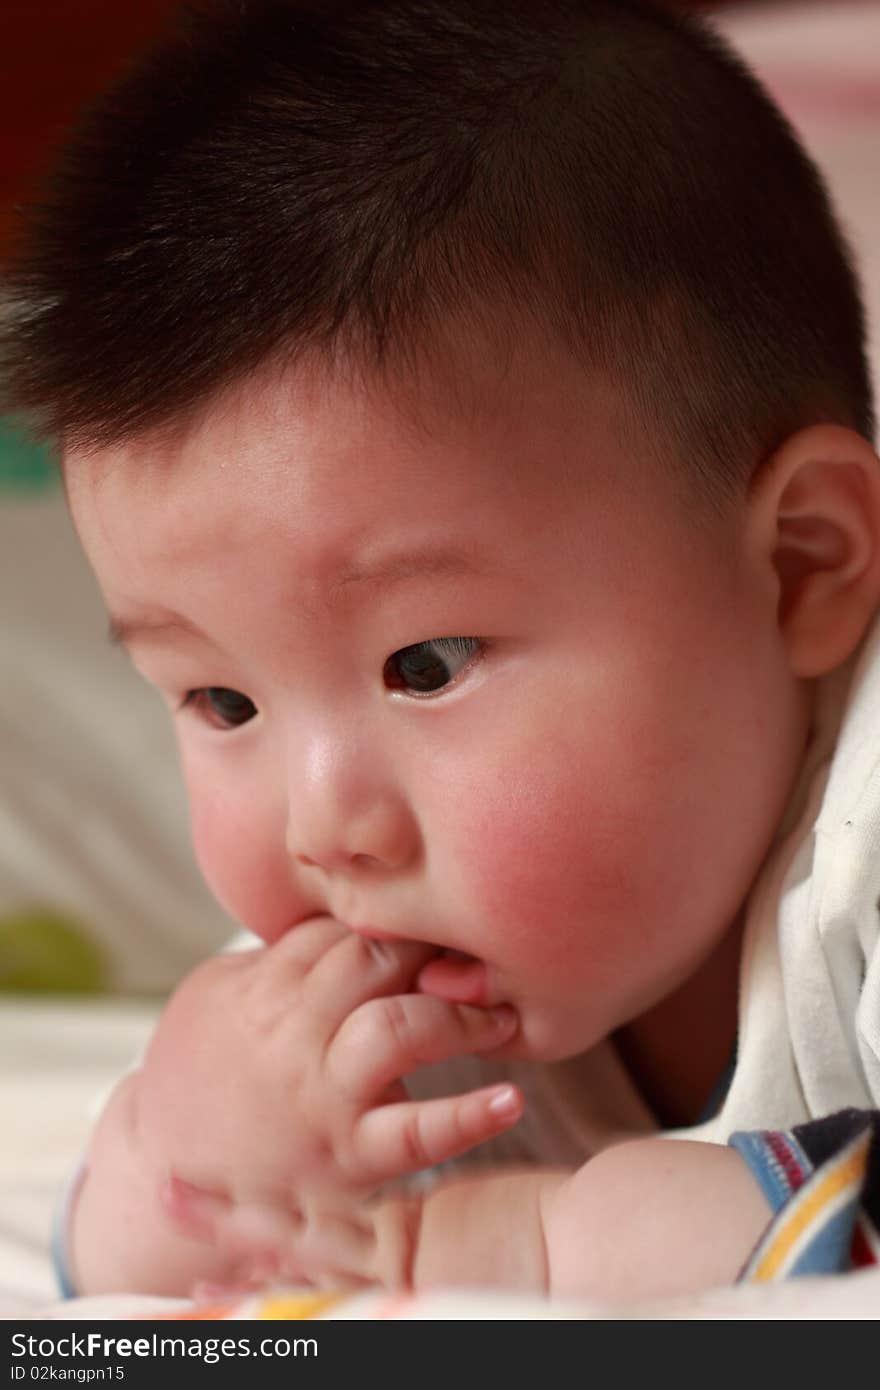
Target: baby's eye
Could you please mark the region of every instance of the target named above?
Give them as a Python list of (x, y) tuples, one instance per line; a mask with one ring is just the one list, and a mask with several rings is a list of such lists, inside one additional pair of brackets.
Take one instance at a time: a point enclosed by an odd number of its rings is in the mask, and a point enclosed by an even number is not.
[(406, 691), (411, 694), (431, 694), (452, 683), (483, 649), (482, 639), (468, 637), (450, 637), (423, 641), (395, 652), (385, 663), (383, 677), (388, 688)]
[(257, 714), (256, 707), (248, 697), (236, 691), (220, 687), (211, 687), (189, 690), (180, 707), (192, 707), (210, 723), (225, 729), (238, 727), (246, 723)]

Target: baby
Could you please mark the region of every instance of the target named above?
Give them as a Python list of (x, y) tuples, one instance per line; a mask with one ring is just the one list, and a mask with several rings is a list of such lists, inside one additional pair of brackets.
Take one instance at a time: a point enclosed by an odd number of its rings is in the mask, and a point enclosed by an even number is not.
[[(832, 991), (841, 1018), (812, 1003), (801, 1047), (797, 961), (777, 944), (789, 869), (817, 817), (852, 683), (880, 598), (880, 483), (857, 283), (818, 175), (762, 89), (705, 26), (638, 0), (375, 0), (239, 0), (203, 7), (103, 103), (79, 134), (9, 277), (4, 353), (7, 403), (60, 445), (71, 514), (110, 607), (112, 635), (165, 700), (177, 727), (198, 861), (215, 895), (265, 946), (207, 961), (174, 994), (143, 1062), (108, 1101), (70, 1205), (68, 1256), (72, 1288), (176, 1293), (281, 1278), (308, 1283), (484, 1284), (609, 1297), (670, 1293), (733, 1282), (796, 1181), (775, 1181), (766, 1143), (790, 1143), (806, 1180), (840, 1144), (868, 1144), (880, 1085), (857, 1015), (877, 925), (844, 910), (840, 957), (857, 985)], [(503, 1136), (563, 1077), (568, 1147), (535, 1139), (525, 1161), (420, 1185), (396, 1183)], [(490, 1083), (419, 1093), (424, 1067), (481, 1057)], [(841, 1066), (830, 1092), (823, 1030), (839, 1024)], [(840, 826), (865, 799), (862, 785), (840, 803)]]

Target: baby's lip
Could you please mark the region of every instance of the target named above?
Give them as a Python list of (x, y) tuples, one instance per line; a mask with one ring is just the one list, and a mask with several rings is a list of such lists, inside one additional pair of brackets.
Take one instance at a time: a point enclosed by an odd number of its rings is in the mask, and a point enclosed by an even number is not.
[[(349, 930), (365, 938), (382, 942), (398, 942), (409, 939), (397, 933), (393, 933), (371, 925), (359, 925), (344, 923)], [(436, 946), (436, 958), (440, 958), (472, 963), (476, 958), (465, 952), (451, 948)], [(433, 944), (427, 941), (420, 944), (430, 946)], [(408, 938), (417, 944), (418, 940), (414, 938)]]
[(476, 957), (451, 949), (441, 949), (435, 957), (422, 967), (417, 977), (417, 988), (422, 992), (447, 1001), (485, 1007), (489, 1002), (489, 982), (487, 965)]
[[(453, 948), (437, 947), (436, 953), (419, 972), (416, 982), (420, 991), (449, 1001), (484, 1006), (488, 1004), (488, 973), (486, 964), (468, 953)], [(371, 940), (393, 942), (403, 940), (400, 936), (369, 925), (345, 924), (355, 933)]]
[(391, 942), (401, 939), (394, 934), (369, 925), (357, 925), (345, 923), (351, 931), (368, 939)]

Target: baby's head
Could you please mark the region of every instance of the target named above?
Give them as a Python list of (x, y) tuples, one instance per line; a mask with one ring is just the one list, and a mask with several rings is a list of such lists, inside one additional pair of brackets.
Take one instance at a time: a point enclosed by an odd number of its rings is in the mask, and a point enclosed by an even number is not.
[(640, 3), (351, 2), (225, 4), (121, 88), (83, 133), (17, 271), (6, 343), (10, 400), (63, 442), (67, 490), (77, 526), (132, 658), (175, 708), (199, 860), (219, 899), (267, 942), (324, 910), (355, 928), (430, 942), (444, 951), (421, 978), (424, 989), (465, 1002), (511, 1001), (521, 1014), (520, 1052), (551, 1058), (576, 1052), (699, 977), (734, 923), (783, 813), (808, 735), (813, 684), (857, 647), (880, 596), (880, 492), (858, 290), (819, 178), (778, 113), (736, 60), (701, 28)]

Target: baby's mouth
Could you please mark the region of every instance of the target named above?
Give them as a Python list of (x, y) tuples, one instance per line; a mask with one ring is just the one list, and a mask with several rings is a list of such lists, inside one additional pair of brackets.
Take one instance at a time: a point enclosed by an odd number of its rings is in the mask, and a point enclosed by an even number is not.
[(466, 953), (451, 949), (443, 949), (418, 973), (417, 984), (420, 991), (438, 998), (452, 1002), (483, 1006), (487, 1003), (488, 988), (487, 969), (485, 963)]

